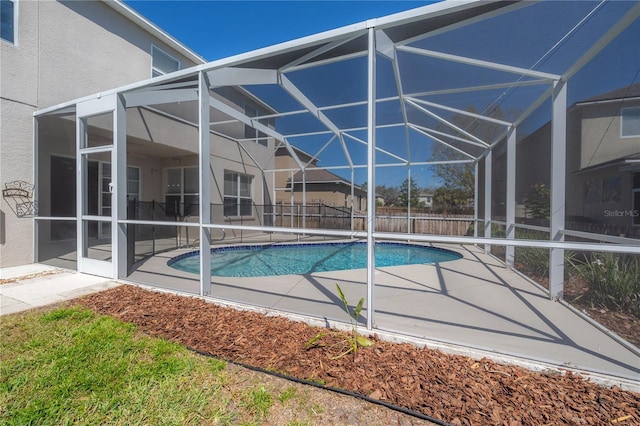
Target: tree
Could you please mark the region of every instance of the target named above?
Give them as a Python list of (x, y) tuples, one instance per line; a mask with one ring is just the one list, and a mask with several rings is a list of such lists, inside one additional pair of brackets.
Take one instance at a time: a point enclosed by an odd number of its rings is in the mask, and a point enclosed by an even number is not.
[(388, 187), (384, 185), (376, 186), (376, 197), (379, 196), (383, 197), (384, 201), (384, 206), (391, 206), (396, 204), (399, 194), (398, 188), (394, 187)]
[(453, 212), (457, 212), (464, 208), (468, 207), (468, 202), (469, 198), (466, 191), (462, 189), (443, 186), (435, 190), (433, 200), (435, 209), (440, 211)]
[(531, 186), (527, 199), (525, 202), (525, 211), (534, 218), (540, 218), (545, 219), (550, 216), (550, 192), (544, 183), (536, 183)]
[[(473, 163), (462, 163), (460, 164), (441, 164), (433, 166), (433, 174), (442, 181), (444, 187), (455, 191), (457, 195), (466, 200), (474, 197), (475, 187), (474, 167)], [(450, 120), (452, 124), (488, 143), (492, 143), (504, 131), (504, 127), (484, 120), (480, 120), (470, 116), (456, 113)], [(469, 157), (441, 143), (435, 142), (432, 146), (432, 160), (438, 161), (459, 160), (465, 160)], [(484, 148), (443, 137), (444, 141), (476, 157), (481, 154)], [(506, 115), (515, 116), (515, 112), (506, 113), (499, 107), (495, 107), (488, 116), (499, 119), (505, 119)], [(441, 131), (457, 137), (468, 138), (460, 132), (456, 132), (444, 124), (437, 127)], [(477, 110), (473, 107), (469, 107), (466, 111), (477, 114)], [(458, 194), (461, 190), (464, 194)]]
[(411, 207), (424, 207), (424, 203), (419, 200), (420, 189), (413, 179), (409, 178), (404, 181), (401, 186), (399, 192), (399, 196), (397, 200), (397, 206), (402, 207), (407, 207), (409, 204), (409, 196), (411, 203)]

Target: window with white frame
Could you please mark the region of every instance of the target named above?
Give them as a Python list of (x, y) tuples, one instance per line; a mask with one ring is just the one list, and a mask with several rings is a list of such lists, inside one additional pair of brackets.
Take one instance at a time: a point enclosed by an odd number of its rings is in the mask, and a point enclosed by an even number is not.
[[(257, 143), (264, 146), (268, 146), (268, 142), (267, 138), (265, 134), (252, 127), (248, 125), (245, 125), (245, 135), (244, 135), (246, 139), (253, 139)], [(259, 117), (259, 111), (256, 107), (251, 105), (245, 104), (245, 115), (249, 117)], [(258, 121), (262, 124), (267, 125), (267, 121), (263, 119)]]
[(152, 77), (155, 77), (177, 71), (180, 69), (180, 62), (175, 58), (155, 46), (152, 46), (151, 54), (152, 58)]
[(239, 173), (230, 171), (225, 171), (224, 176), (224, 216), (251, 216), (252, 212), (252, 205), (251, 186), (253, 177), (249, 175)]
[(640, 137), (640, 107), (632, 107), (630, 108), (625, 108), (621, 109), (621, 137)]
[(140, 200), (140, 168), (132, 166), (127, 166), (127, 193), (128, 199), (133, 200), (133, 199)]
[(197, 167), (177, 167), (175, 168), (168, 168), (164, 169), (165, 192), (164, 190), (165, 208), (166, 214), (170, 216), (175, 215), (180, 216), (199, 215), (199, 179)]
[(17, 5), (17, 0), (0, 0), (0, 38), (3, 40), (12, 44), (16, 44)]

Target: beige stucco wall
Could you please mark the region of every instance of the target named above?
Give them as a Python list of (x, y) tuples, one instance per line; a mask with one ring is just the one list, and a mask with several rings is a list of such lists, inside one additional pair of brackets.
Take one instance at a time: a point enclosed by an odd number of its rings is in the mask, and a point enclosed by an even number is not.
[(582, 108), (582, 133), (581, 168), (585, 168), (635, 154), (640, 153), (640, 137), (621, 137), (621, 108), (640, 105), (639, 101), (622, 103), (618, 102), (589, 105)]
[[(331, 183), (325, 184), (309, 184), (306, 193), (306, 200), (307, 204), (323, 203), (331, 206), (351, 208), (352, 204), (351, 193), (351, 189), (346, 185)], [(366, 196), (361, 195), (361, 206), (358, 206), (358, 190), (355, 190), (353, 203), (358, 211), (366, 211)], [(296, 185), (295, 191), (293, 195), (293, 202), (301, 204), (303, 200), (302, 185)], [(291, 201), (290, 192), (278, 192), (277, 202), (287, 204)]]
[[(582, 199), (581, 210), (574, 213), (577, 215), (589, 218), (598, 223), (606, 225), (627, 226), (631, 226), (633, 221), (633, 216), (627, 213), (632, 209), (631, 201), (632, 183), (632, 173), (628, 172), (621, 173), (614, 168), (606, 168), (580, 176), (580, 188), (576, 187), (574, 192), (579, 192), (583, 195)], [(585, 182), (597, 186), (592, 196), (586, 196), (584, 188)], [(612, 178), (620, 180), (616, 183), (620, 183), (613, 188), (609, 187)]]
[[(0, 85), (0, 187), (9, 181), (23, 180), (33, 184), (33, 111), (104, 90), (151, 78), (151, 46), (155, 45), (180, 60), (183, 69), (195, 64), (108, 6), (98, 1), (62, 2), (48, 0), (44, 1), (18, 1), (18, 32), (15, 45), (0, 41), (0, 54), (2, 58)], [(7, 201), (0, 198), (0, 267), (33, 262), (33, 218), (17, 218)]]
[[(294, 203), (299, 204), (303, 203), (302, 185), (299, 184), (295, 185), (294, 192), (282, 190), (287, 187), (289, 179), (299, 171), (298, 165), (290, 155), (281, 149), (275, 157), (275, 168), (279, 170), (283, 169), (288, 171), (279, 171), (273, 173), (273, 179), (275, 183), (275, 188), (279, 189), (276, 193), (276, 202), (284, 204)], [(345, 207), (350, 208), (352, 205), (351, 192), (351, 188), (347, 185), (333, 183), (319, 184), (307, 184), (306, 197), (307, 204), (316, 203), (323, 203), (338, 207)], [(366, 211), (366, 196), (361, 190), (356, 189), (354, 193), (354, 203), (356, 210)], [(307, 162), (312, 158), (303, 154), (299, 154), (303, 163)], [(361, 206), (358, 205), (358, 194), (361, 194)], [(294, 169), (293, 173), (287, 169)]]

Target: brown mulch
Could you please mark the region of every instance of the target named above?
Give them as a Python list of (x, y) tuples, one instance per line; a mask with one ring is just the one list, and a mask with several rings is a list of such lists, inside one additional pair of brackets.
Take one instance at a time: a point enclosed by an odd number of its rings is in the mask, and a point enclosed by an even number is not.
[(330, 332), (323, 341), (328, 346), (308, 348), (305, 344), (322, 330), (283, 318), (217, 306), (199, 299), (149, 291), (133, 286), (125, 285), (85, 297), (80, 302), (94, 310), (135, 324), (145, 333), (174, 341), (193, 349), (221, 358), (351, 391), (416, 411), (454, 424), (475, 425), (505, 425), (560, 424), (593, 425), (611, 424), (640, 425), (640, 394), (596, 385), (575, 374), (550, 374), (535, 373), (519, 367), (501, 365), (487, 359), (477, 360), (404, 344), (384, 342), (374, 338), (375, 345), (335, 360), (330, 359), (339, 352), (340, 338)]

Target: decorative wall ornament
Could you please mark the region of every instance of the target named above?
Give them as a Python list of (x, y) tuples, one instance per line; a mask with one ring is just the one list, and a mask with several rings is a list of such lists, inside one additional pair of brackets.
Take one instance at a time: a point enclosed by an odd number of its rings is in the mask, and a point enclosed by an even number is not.
[(17, 180), (15, 181), (5, 183), (2, 191), (2, 195), (5, 200), (17, 217), (32, 217), (36, 212), (36, 204), (33, 199), (34, 185), (24, 181)]

